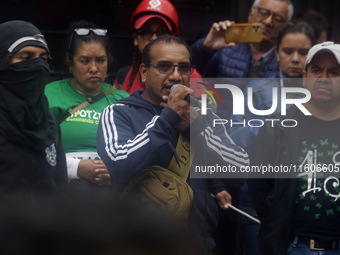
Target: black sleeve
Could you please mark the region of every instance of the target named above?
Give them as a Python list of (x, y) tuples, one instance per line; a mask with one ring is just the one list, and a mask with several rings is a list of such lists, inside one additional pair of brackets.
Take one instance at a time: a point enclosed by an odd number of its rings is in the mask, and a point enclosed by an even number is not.
[(209, 180), (210, 184), (210, 187), (211, 193), (215, 195), (220, 192), (224, 190), (227, 190), (227, 186), (230, 187), (238, 187), (242, 185), (246, 182), (246, 179), (211, 179)]
[(57, 170), (54, 177), (57, 187), (58, 191), (60, 189), (64, 189), (67, 187), (68, 181), (67, 167), (65, 151), (64, 150), (61, 139), (61, 132), (60, 127), (56, 118), (55, 118), (57, 122), (58, 128), (58, 135), (56, 144), (57, 146)]
[[(250, 165), (258, 166), (262, 164), (262, 165), (275, 164), (276, 154), (276, 147), (275, 147), (277, 135), (275, 133), (275, 127), (271, 127), (264, 125), (260, 130), (254, 148), (254, 152), (250, 160)], [(256, 210), (258, 214), (260, 219), (263, 213), (264, 206), (266, 199), (270, 193), (273, 187), (273, 179), (267, 179), (249, 178), (247, 182), (249, 187), (249, 191), (253, 201)]]
[(219, 179), (211, 179), (209, 180), (210, 184), (211, 193), (215, 195), (220, 192), (224, 190), (226, 190), (226, 185)]
[[(193, 44), (191, 47), (192, 63), (194, 64), (197, 71), (207, 77), (215, 77), (216, 75), (213, 76), (212, 73), (207, 73), (207, 67), (209, 62), (212, 57), (216, 52), (217, 51), (211, 51), (207, 49), (203, 46), (203, 42), (205, 39), (204, 37)], [(213, 69), (212, 70), (216, 72), (216, 71), (217, 70)]]

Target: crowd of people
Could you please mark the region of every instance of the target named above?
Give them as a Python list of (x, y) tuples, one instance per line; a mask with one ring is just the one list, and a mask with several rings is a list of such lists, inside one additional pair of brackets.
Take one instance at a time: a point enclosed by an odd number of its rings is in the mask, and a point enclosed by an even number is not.
[[(337, 133), (340, 127), (340, 45), (327, 40), (330, 36), (326, 18), (314, 10), (305, 10), (293, 16), (294, 8), (291, 0), (255, 0), (248, 14), (248, 24), (260, 23), (262, 27), (262, 41), (245, 43), (225, 42), (225, 32), (237, 22), (226, 20), (214, 23), (206, 36), (190, 46), (179, 36), (177, 11), (169, 0), (159, 0), (156, 5), (149, 0), (142, 0), (130, 20), (135, 48), (132, 65), (119, 70), (114, 85), (105, 83), (108, 67), (113, 60), (111, 43), (107, 30), (91, 21), (82, 20), (70, 23), (65, 46), (65, 60), (72, 77), (47, 84), (53, 63), (51, 53), (43, 34), (31, 23), (24, 21), (10, 21), (0, 24), (0, 210), (0, 254), (7, 254), (198, 254), (221, 255), (340, 254), (340, 153)], [(235, 114), (236, 99), (232, 90), (211, 87), (205, 84), (211, 78), (224, 79), (244, 95), (244, 114)], [(290, 173), (273, 171), (271, 175), (251, 174), (243, 170), (262, 166), (288, 168)], [(234, 170), (218, 175), (211, 172), (212, 166)], [(235, 206), (244, 213), (237, 214), (237, 225), (229, 215)], [(216, 108), (207, 108), (207, 99), (210, 105), (215, 101)], [(216, 104), (213, 93), (219, 98), (220, 104)], [(36, 249), (42, 239), (43, 249)], [(237, 125), (215, 125), (223, 122)]]

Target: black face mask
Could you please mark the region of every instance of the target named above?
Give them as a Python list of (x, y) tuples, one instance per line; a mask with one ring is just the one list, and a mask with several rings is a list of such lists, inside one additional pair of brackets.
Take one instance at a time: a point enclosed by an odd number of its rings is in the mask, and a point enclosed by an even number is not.
[(47, 100), (44, 94), (44, 90), (50, 69), (49, 64), (39, 57), (31, 60), (12, 64), (6, 71), (0, 71), (0, 132), (4, 132), (10, 141), (36, 149), (43, 149), (50, 145), (55, 140), (57, 127), (49, 109)]
[(48, 76), (50, 69), (49, 64), (45, 62), (42, 58), (37, 58), (22, 62), (18, 62), (10, 65), (10, 69), (3, 72), (0, 71), (0, 78), (1, 86), (5, 88), (9, 92), (14, 95), (19, 99), (23, 101), (32, 106), (37, 103), (39, 99), (43, 95), (45, 86), (47, 84)]

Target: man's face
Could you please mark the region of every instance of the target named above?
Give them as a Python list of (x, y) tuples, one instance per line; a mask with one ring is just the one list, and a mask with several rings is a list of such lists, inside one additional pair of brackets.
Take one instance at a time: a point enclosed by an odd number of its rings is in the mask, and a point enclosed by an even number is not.
[[(171, 74), (164, 74), (160, 73), (158, 67), (152, 66), (146, 67), (143, 63), (140, 68), (142, 82), (145, 82), (145, 87), (144, 94), (146, 100), (158, 105), (164, 101), (161, 97), (170, 95), (170, 90), (173, 85), (178, 84), (189, 86), (190, 82), (190, 75), (182, 75), (177, 66)], [(150, 56), (151, 63), (170, 63), (175, 65), (184, 64), (190, 64), (190, 57), (189, 52), (185, 46), (180, 44), (174, 43), (167, 43), (162, 41), (153, 45), (151, 49)]]
[(339, 102), (340, 98), (340, 66), (336, 59), (332, 53), (318, 53), (312, 60), (308, 67), (307, 72), (303, 70), (303, 86), (310, 91), (311, 95), (311, 101), (324, 104), (333, 103)]
[(26, 61), (37, 58), (41, 58), (46, 62), (48, 62), (49, 53), (43, 48), (36, 46), (25, 46), (18, 51), (13, 54), (10, 59), (10, 64)]
[[(255, 10), (251, 9), (248, 16), (248, 23), (261, 23), (263, 30), (263, 40), (271, 42), (272, 44), (276, 44), (278, 31), (280, 25), (275, 25), (273, 21), (273, 15), (278, 15), (274, 18), (278, 19), (283, 18), (284, 21), (287, 21), (288, 15), (288, 6), (287, 2), (275, 0), (262, 0), (259, 4)], [(266, 12), (267, 9), (271, 14), (266, 18), (261, 18), (261, 12)]]

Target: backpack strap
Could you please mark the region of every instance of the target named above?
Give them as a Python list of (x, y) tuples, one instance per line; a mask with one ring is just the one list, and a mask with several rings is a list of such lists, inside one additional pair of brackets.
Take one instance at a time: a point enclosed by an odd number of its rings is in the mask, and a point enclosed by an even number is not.
[(186, 181), (188, 177), (193, 158), (194, 154), (194, 150), (195, 149), (191, 148), (189, 140), (180, 133), (176, 147), (176, 152), (178, 156), (177, 160), (174, 154), (171, 161), (167, 169), (173, 172), (177, 175), (184, 181)]
[(117, 90), (117, 88), (113, 87), (110, 88), (98, 94), (99, 95), (93, 96), (89, 96), (87, 97), (87, 101), (84, 102), (72, 109), (71, 109), (65, 113), (62, 117), (59, 118), (59, 124), (60, 124), (66, 119), (76, 112), (88, 106), (89, 105), (94, 103), (107, 96)]

